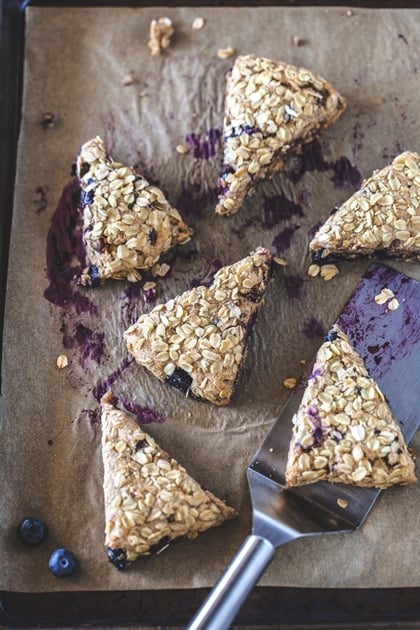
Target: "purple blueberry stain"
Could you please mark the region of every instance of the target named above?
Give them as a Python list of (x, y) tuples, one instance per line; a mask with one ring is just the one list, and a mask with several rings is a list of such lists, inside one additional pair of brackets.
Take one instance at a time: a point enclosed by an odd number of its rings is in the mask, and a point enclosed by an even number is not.
[(303, 278), (296, 274), (287, 274), (284, 279), (286, 291), (289, 298), (296, 299), (300, 299), (301, 295), (301, 290), (304, 283)]
[(295, 233), (300, 227), (298, 224), (293, 226), (288, 226), (282, 229), (274, 238), (272, 242), (272, 246), (276, 251), (277, 254), (281, 254), (290, 248)]
[(219, 151), (220, 140), (222, 135), (221, 130), (216, 128), (211, 128), (202, 134), (192, 132), (186, 135), (186, 141), (190, 148), (192, 156), (196, 159), (207, 160), (217, 155)]
[[(338, 325), (349, 337), (352, 344), (362, 357), (368, 371), (375, 374), (375, 378), (379, 378), (387, 373), (390, 368), (395, 357), (404, 358), (420, 343), (419, 304), (419, 283), (415, 280), (401, 274), (388, 266), (372, 263), (355, 292), (344, 308), (338, 320)], [(377, 305), (374, 299), (385, 287), (391, 289), (398, 300), (400, 306), (392, 312), (383, 305)], [(363, 312), (363, 319), (359, 316)]]
[(362, 181), (362, 177), (356, 166), (352, 164), (346, 156), (340, 156), (337, 160), (327, 161), (322, 154), (322, 146), (319, 140), (315, 140), (310, 143), (303, 145), (301, 154), (295, 157), (293, 161), (293, 167), (285, 173), (290, 181), (295, 184), (300, 181), (307, 172), (323, 172), (334, 171), (331, 180), (336, 188), (343, 188), (356, 189)]
[(92, 390), (92, 394), (95, 400), (99, 402), (106, 392), (112, 389), (112, 387), (121, 377), (123, 373), (130, 365), (130, 364), (135, 360), (126, 358), (121, 362), (120, 366), (110, 373), (106, 379), (96, 384)]
[(141, 405), (130, 400), (123, 396), (120, 397), (120, 402), (126, 410), (134, 416), (140, 425), (146, 424), (157, 423), (162, 423), (166, 421), (165, 416), (151, 407)]
[(279, 223), (279, 222), (292, 219), (294, 217), (303, 217), (304, 215), (301, 205), (288, 198), (283, 193), (272, 197), (267, 197), (264, 199), (262, 211), (261, 224), (264, 229), (271, 229)]
[(80, 211), (80, 186), (78, 180), (74, 178), (64, 189), (52, 218), (47, 237), (46, 258), (47, 275), (49, 284), (43, 295), (51, 303), (69, 311), (74, 310), (78, 316), (84, 312), (95, 317), (98, 312), (97, 306), (87, 295), (80, 292), (77, 288), (78, 277), (86, 265), (85, 251), (82, 240), (82, 219)]
[(325, 329), (323, 323), (314, 316), (313, 316), (305, 322), (303, 328), (303, 334), (310, 339), (316, 338), (320, 338), (324, 336)]

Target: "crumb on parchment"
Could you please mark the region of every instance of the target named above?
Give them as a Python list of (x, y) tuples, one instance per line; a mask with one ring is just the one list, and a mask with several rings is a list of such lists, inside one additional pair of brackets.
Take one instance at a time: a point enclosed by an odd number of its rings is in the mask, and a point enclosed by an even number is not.
[(173, 24), (171, 19), (167, 17), (163, 17), (152, 21), (150, 25), (150, 38), (148, 44), (152, 56), (159, 56), (163, 50), (169, 47), (170, 43), (170, 39), (174, 32)]

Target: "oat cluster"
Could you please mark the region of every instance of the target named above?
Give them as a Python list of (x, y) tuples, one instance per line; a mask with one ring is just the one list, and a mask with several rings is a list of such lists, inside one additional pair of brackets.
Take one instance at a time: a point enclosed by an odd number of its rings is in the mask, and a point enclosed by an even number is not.
[(151, 269), (157, 262), (162, 254), (176, 245), (185, 243), (190, 239), (192, 231), (183, 221), (177, 210), (171, 206), (160, 189), (152, 185), (132, 168), (112, 160), (107, 154), (103, 141), (98, 136), (83, 145), (77, 158), (76, 168), (81, 187), (81, 204), (83, 216), (83, 235), (88, 266), (83, 272), (80, 279), (81, 284), (90, 286), (101, 283), (107, 278), (124, 279), (134, 282), (141, 278), (139, 270)]
[(245, 355), (247, 340), (258, 312), (264, 301), (264, 296), (271, 269), (272, 255), (267, 249), (259, 248), (248, 256), (232, 265), (221, 268), (215, 275), (211, 287), (199, 286), (155, 307), (149, 314), (144, 314), (124, 334), (128, 349), (139, 363), (148, 369), (158, 378), (198, 398), (205, 399), (217, 405), (228, 405)]
[(235, 511), (210, 492), (204, 490), (186, 471), (183, 467), (158, 445), (152, 437), (143, 431), (131, 417), (115, 408), (112, 403), (112, 395), (109, 391), (102, 400), (102, 451), (104, 467), (104, 493), (106, 522), (105, 545), (116, 554), (109, 553), (110, 560), (116, 558), (118, 568), (123, 568), (139, 556), (162, 550), (173, 540), (182, 536), (192, 539), (205, 530), (217, 526), (236, 515)]
[(368, 255), (383, 251), (387, 255), (408, 260), (420, 260), (420, 157), (417, 153), (406, 151), (397, 156), (390, 165), (381, 170), (375, 171), (371, 177), (362, 183), (361, 188), (335, 211), (320, 228), (310, 243), (310, 248), (317, 261), (321, 262), (333, 254), (347, 258), (351, 258), (362, 255)]
[(248, 55), (238, 57), (227, 79), (223, 140), (224, 144), (223, 165), (220, 180), (222, 194), (216, 208), (217, 213), (227, 215), (237, 212), (248, 193), (253, 190), (256, 180), (271, 176), (282, 167), (284, 159), (290, 152), (299, 150), (302, 144), (311, 141), (318, 132), (332, 124), (346, 108), (346, 100), (323, 78), (306, 69), (263, 58)]
[(150, 38), (148, 44), (149, 49), (152, 56), (159, 56), (163, 50), (167, 49), (170, 45), (171, 37), (174, 32), (173, 24), (171, 19), (167, 17), (162, 17), (156, 20), (152, 20), (150, 26)]
[(376, 382), (369, 376), (362, 359), (352, 348), (346, 335), (336, 325), (329, 333), (326, 340), (320, 348), (300, 406), (294, 417), (293, 433), (286, 470), (286, 480), (290, 486), (312, 483), (322, 480), (352, 484), (363, 487), (385, 488), (397, 484), (415, 483), (414, 463), (410, 455), (398, 424)]

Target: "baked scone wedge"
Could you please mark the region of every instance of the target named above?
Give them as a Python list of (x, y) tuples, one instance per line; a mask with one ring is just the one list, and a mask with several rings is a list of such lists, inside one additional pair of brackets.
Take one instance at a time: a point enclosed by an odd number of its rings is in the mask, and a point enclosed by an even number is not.
[(76, 161), (76, 172), (81, 188), (81, 210), (83, 218), (83, 237), (87, 265), (80, 276), (80, 285), (95, 286), (102, 283), (109, 278), (137, 281), (141, 278), (139, 270), (146, 270), (152, 268), (162, 255), (176, 245), (185, 243), (190, 239), (192, 231), (183, 221), (178, 211), (171, 206), (160, 189), (152, 185), (131, 167), (114, 161), (107, 153), (104, 143), (100, 137), (95, 137), (82, 145)]
[(257, 181), (269, 177), (282, 168), (285, 157), (292, 153), (298, 153), (303, 145), (311, 140), (336, 120), (346, 108), (346, 100), (330, 83), (314, 72), (285, 63), (251, 55), (237, 57), (232, 69), (227, 76), (223, 130), (223, 156), (220, 180), (221, 193), (216, 208), (216, 214), (231, 215), (238, 211), (247, 195), (253, 190)]
[(221, 524), (237, 515), (235, 511), (193, 479), (180, 464), (158, 445), (152, 437), (142, 430), (132, 417), (115, 407), (113, 395), (109, 392), (101, 399), (102, 451), (104, 471), (103, 483), (105, 508), (105, 543), (109, 560), (121, 571), (138, 557), (163, 550), (172, 541), (181, 537), (194, 538), (201, 532)]
[(199, 286), (155, 307), (149, 314), (143, 315), (123, 334), (127, 347), (138, 363), (150, 370), (157, 378), (198, 399), (205, 399), (216, 405), (229, 405), (240, 370), (245, 358), (248, 338), (253, 327), (258, 313), (263, 304), (267, 284), (271, 276), (272, 254), (268, 249), (258, 248), (243, 259), (231, 265), (221, 268), (215, 275), (211, 287)]
[(360, 189), (331, 214), (312, 239), (309, 246), (314, 262), (322, 263), (335, 258), (351, 258), (378, 255), (416, 261), (420, 260), (420, 155), (411, 151), (405, 151), (396, 157), (391, 164), (380, 170), (375, 170), (371, 177), (363, 182)]
[(414, 461), (409, 452), (400, 428), (376, 382), (370, 377), (361, 357), (351, 346), (348, 337), (335, 325), (327, 335), (317, 354), (314, 366), (300, 405), (293, 419), (293, 433), (290, 445), (286, 470), (286, 480), (290, 487), (324, 480), (329, 482), (351, 484), (362, 487), (386, 488), (396, 484), (408, 484), (416, 481)]

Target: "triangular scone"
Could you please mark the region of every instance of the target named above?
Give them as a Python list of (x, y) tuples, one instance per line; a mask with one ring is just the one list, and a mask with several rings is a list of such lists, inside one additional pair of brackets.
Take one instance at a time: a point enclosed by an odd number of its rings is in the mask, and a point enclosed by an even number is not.
[(112, 394), (108, 392), (102, 399), (102, 452), (104, 469), (105, 539), (109, 560), (120, 570), (140, 556), (160, 551), (173, 540), (183, 536), (191, 539), (207, 529), (221, 525), (226, 520), (236, 516), (236, 511), (205, 489), (186, 472), (184, 468), (157, 444), (153, 438), (142, 430), (133, 418), (114, 407)]
[(215, 275), (211, 287), (199, 286), (155, 307), (150, 313), (142, 316), (124, 334), (128, 349), (134, 356), (137, 362), (149, 369), (156, 377), (197, 398), (205, 399), (217, 405), (229, 404), (246, 352), (247, 340), (264, 300), (266, 286), (271, 274), (272, 256), (267, 249), (259, 248), (243, 259), (229, 266), (221, 268)]
[(416, 482), (414, 462), (409, 453), (401, 430), (376, 382), (370, 377), (360, 356), (351, 346), (347, 336), (335, 325), (329, 332), (316, 357), (315, 363), (300, 405), (293, 419), (294, 423), (286, 470), (286, 481), (291, 487), (323, 480), (366, 487), (386, 488), (392, 485)]
[(311, 71), (282, 62), (247, 55), (238, 57), (227, 78), (223, 132), (223, 159), (220, 179), (221, 193), (216, 209), (217, 213), (227, 215), (236, 213), (246, 197), (254, 188), (257, 180), (271, 176), (283, 166), (283, 161), (288, 154), (299, 152), (303, 144), (311, 141), (321, 131), (333, 123), (346, 108), (346, 99), (339, 94), (330, 83)]
[(82, 145), (76, 163), (76, 172), (81, 188), (81, 209), (83, 217), (83, 238), (86, 252), (87, 266), (81, 274), (80, 283), (84, 285), (95, 286), (110, 278), (136, 281), (141, 278), (139, 271), (149, 269), (157, 262), (162, 254), (176, 245), (185, 243), (190, 239), (192, 231), (183, 221), (178, 211), (169, 204), (161, 190), (152, 185), (132, 168), (112, 160), (107, 153), (102, 139), (97, 137)]
[(314, 261), (319, 262), (327, 261), (329, 257), (351, 258), (376, 254), (412, 260), (420, 260), (420, 157), (417, 153), (406, 151), (397, 156), (392, 163), (381, 170), (375, 171), (371, 177), (363, 182), (360, 189), (337, 209), (330, 216), (317, 232), (310, 243), (310, 248)]

